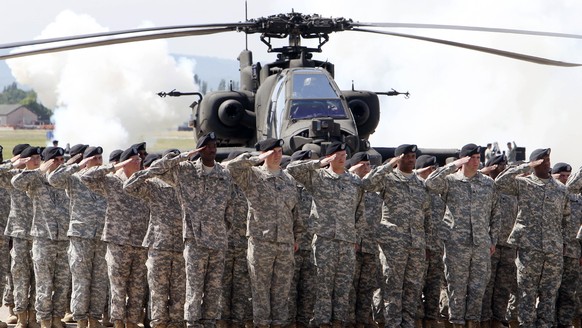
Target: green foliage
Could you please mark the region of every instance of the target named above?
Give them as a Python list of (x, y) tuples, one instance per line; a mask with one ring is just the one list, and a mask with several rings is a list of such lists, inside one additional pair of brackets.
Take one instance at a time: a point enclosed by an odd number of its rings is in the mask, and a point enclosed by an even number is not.
[(15, 82), (10, 85), (6, 86), (0, 94), (0, 104), (21, 104), (26, 106), (30, 110), (39, 116), (39, 120), (48, 122), (52, 114), (51, 110), (41, 104), (37, 102), (37, 95), (34, 90), (26, 91), (22, 90), (18, 88), (16, 82)]

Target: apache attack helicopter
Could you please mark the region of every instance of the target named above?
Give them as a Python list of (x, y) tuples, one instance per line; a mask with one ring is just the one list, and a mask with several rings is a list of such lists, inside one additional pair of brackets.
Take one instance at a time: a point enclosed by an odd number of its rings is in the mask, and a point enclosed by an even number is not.
[[(328, 144), (337, 140), (347, 143), (349, 153), (368, 151), (384, 159), (393, 155), (394, 148), (370, 148), (368, 138), (375, 130), (380, 120), (380, 108), (378, 95), (410, 95), (396, 91), (380, 92), (356, 90), (340, 90), (334, 80), (335, 69), (333, 63), (313, 59), (313, 53), (322, 52), (322, 46), (329, 41), (331, 32), (354, 31), (407, 38), (448, 45), (539, 64), (567, 67), (574, 67), (582, 65), (445, 40), (385, 31), (379, 28), (418, 28), (464, 30), (582, 39), (581, 35), (478, 27), (420, 24), (384, 23), (360, 23), (346, 18), (325, 18), (317, 14), (309, 15), (293, 12), (288, 14), (281, 14), (235, 23), (190, 25), (146, 28), (13, 43), (0, 45), (0, 49), (10, 49), (25, 46), (35, 46), (60, 42), (83, 41), (78, 43), (18, 52), (0, 56), (0, 60), (47, 53), (146, 40), (213, 34), (236, 31), (248, 34), (260, 34), (260, 39), (268, 48), (268, 52), (277, 53), (277, 60), (269, 64), (253, 63), (251, 50), (244, 49), (238, 57), (240, 65), (240, 90), (231, 90), (210, 92), (205, 95), (194, 92), (159, 92), (160, 96), (196, 95), (199, 99), (191, 105), (195, 138), (211, 131), (216, 133), (219, 147), (251, 147), (258, 141), (271, 137), (284, 139), (284, 153), (289, 155), (297, 150), (308, 148), (323, 153)], [(420, 149), (419, 153), (429, 153), (437, 156), (441, 163), (448, 157), (457, 155), (457, 149)], [(273, 47), (273, 39), (288, 39), (288, 46)], [(302, 46), (302, 39), (319, 41), (316, 47)]]

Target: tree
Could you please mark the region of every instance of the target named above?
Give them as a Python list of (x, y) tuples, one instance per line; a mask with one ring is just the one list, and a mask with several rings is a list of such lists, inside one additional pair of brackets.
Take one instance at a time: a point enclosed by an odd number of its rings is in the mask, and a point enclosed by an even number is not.
[(37, 99), (37, 95), (34, 90), (26, 91), (19, 89), (15, 81), (14, 83), (5, 87), (0, 95), (0, 104), (21, 104), (25, 106), (34, 113), (38, 116), (40, 121), (49, 121), (52, 115), (52, 111), (38, 102)]

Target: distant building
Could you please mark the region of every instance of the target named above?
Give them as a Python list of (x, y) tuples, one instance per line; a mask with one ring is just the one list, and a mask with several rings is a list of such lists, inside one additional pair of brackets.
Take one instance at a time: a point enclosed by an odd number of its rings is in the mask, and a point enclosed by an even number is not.
[(0, 104), (0, 126), (4, 126), (23, 127), (30, 126), (36, 124), (38, 120), (38, 116), (30, 110), (25, 106), (20, 104)]

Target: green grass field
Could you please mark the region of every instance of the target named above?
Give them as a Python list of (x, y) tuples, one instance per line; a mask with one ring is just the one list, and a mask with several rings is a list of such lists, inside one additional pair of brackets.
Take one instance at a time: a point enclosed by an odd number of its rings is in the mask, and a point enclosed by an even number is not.
[[(4, 149), (3, 153), (6, 160), (13, 156), (11, 156), (11, 152), (14, 146), (21, 143), (28, 143), (32, 145), (44, 146), (47, 144), (46, 135), (47, 130), (22, 130), (0, 129), (0, 144)], [(149, 142), (147, 147), (149, 152), (158, 152), (170, 148), (177, 148), (183, 151), (189, 150), (195, 147), (193, 139), (193, 132), (189, 131), (168, 131), (154, 135), (155, 141), (154, 143)]]

